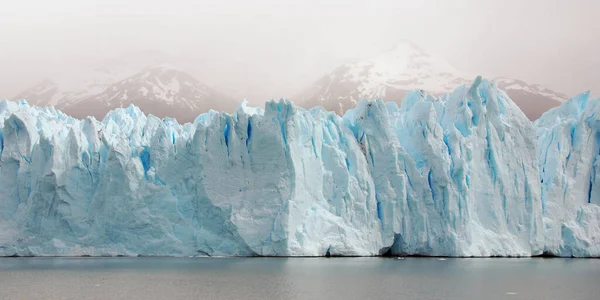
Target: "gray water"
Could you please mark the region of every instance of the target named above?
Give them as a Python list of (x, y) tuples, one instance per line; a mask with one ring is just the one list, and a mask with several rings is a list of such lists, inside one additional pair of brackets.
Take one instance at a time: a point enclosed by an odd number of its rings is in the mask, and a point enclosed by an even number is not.
[(160, 299), (291, 299), (478, 299), (492, 300), (497, 299), (600, 299), (600, 260), (578, 259), (463, 259), (407, 258), (403, 260), (388, 258), (202, 258), (4, 258), (0, 260), (0, 299), (129, 299), (133, 300)]

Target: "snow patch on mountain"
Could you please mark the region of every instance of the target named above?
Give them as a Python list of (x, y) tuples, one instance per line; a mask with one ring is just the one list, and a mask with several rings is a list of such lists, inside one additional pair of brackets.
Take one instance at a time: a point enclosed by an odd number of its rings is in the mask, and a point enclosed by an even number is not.
[(137, 64), (128, 65), (127, 63), (119, 64), (103, 68), (95, 68), (90, 72), (77, 71), (67, 72), (43, 83), (19, 95), (16, 99), (26, 99), (34, 105), (56, 107), (75, 117), (84, 118), (89, 115), (101, 119), (112, 109), (127, 106), (134, 104), (142, 108), (146, 112), (162, 117), (175, 117), (180, 121), (187, 122), (191, 121), (198, 115), (211, 109), (231, 111), (237, 106), (237, 102), (205, 85), (177, 67), (167, 63), (163, 63), (149, 67), (139, 68)]
[[(326, 109), (341, 114), (355, 105), (361, 99), (382, 99), (389, 101), (401, 102), (410, 90), (418, 89), (435, 96), (451, 92), (456, 86), (470, 83), (475, 76), (461, 71), (455, 68), (442, 57), (428, 53), (413, 43), (402, 40), (390, 49), (374, 57), (345, 64), (323, 77), (298, 97), (299, 103), (307, 107), (318, 105), (322, 106)], [(547, 109), (557, 106), (568, 97), (538, 85), (531, 85), (519, 80), (504, 78), (496, 78), (497, 85), (506, 91), (521, 108), (530, 119), (536, 119)]]

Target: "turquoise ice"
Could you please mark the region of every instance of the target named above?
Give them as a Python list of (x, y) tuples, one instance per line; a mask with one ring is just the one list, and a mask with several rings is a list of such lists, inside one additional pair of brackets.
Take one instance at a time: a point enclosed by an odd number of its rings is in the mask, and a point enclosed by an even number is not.
[(524, 256), (547, 254), (565, 256), (600, 256), (600, 189), (596, 180), (600, 140), (599, 101), (584, 94), (547, 113), (533, 125), (519, 109), (493, 82), (477, 78), (471, 86), (463, 86), (438, 99), (417, 91), (410, 93), (398, 108), (396, 104), (362, 100), (342, 117), (317, 107), (307, 111), (286, 100), (266, 102), (265, 109), (247, 107), (244, 102), (233, 115), (213, 111), (200, 115), (193, 123), (178, 124), (176, 120), (144, 115), (136, 106), (114, 110), (101, 121), (90, 118), (78, 121), (52, 108), (31, 107), (25, 102), (0, 101), (0, 255), (93, 255), (229, 256), (234, 255), (296, 256), (355, 255)]

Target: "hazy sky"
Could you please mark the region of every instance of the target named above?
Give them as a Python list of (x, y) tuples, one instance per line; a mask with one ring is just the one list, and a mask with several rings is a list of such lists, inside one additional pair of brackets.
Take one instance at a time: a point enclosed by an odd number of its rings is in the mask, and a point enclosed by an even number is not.
[(600, 89), (600, 0), (516, 0), (332, 1), (315, 0), (293, 1), (278, 0), (262, 1), (239, 0), (233, 1), (186, 1), (172, 0), (118, 1), (114, 0), (94, 1), (77, 0), (21, 1), (0, 0), (0, 97), (11, 97), (53, 72), (89, 59), (117, 56), (123, 53), (150, 50), (161, 51), (186, 64), (186, 68), (194, 69), (200, 80), (237, 95), (245, 94), (255, 98), (291, 96), (344, 62), (373, 55), (388, 47), (399, 39), (408, 39), (435, 53), (443, 55), (458, 69), (487, 76), (506, 76), (543, 84), (553, 89), (571, 95), (583, 90), (591, 90), (597, 95)]

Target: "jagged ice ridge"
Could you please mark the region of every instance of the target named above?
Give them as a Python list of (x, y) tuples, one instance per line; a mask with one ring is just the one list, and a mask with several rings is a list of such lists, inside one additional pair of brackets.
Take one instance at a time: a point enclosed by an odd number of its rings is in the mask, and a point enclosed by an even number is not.
[(135, 106), (112, 111), (100, 122), (92, 118), (76, 120), (52, 108), (31, 107), (25, 103), (0, 101), (0, 256), (25, 255), (166, 255), (170, 256), (199, 255), (221, 256), (240, 255), (291, 256), (353, 255), (528, 256), (545, 254), (563, 256), (600, 256), (600, 159), (600, 101), (583, 94), (548, 112), (533, 125), (519, 109), (494, 83), (477, 78), (471, 86), (463, 86), (438, 99), (416, 91), (409, 93), (399, 109), (396, 104), (362, 100), (342, 117), (317, 107), (307, 111), (285, 100), (267, 102), (264, 110), (241, 105), (233, 115), (213, 111), (199, 116), (193, 123), (179, 124), (174, 120), (146, 116)]

